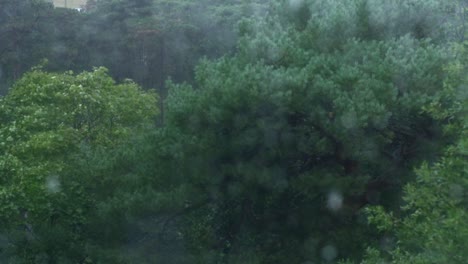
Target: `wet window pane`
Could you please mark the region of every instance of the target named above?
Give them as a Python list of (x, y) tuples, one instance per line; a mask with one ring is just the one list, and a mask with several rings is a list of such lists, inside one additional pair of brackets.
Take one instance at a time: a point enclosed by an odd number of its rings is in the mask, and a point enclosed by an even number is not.
[(305, 264), (328, 263), (354, 264), (403, 263), (465, 263), (468, 258), (468, 161), (467, 109), (468, 93), (466, 37), (468, 2), (464, 0), (347, 0), (31, 0), (0, 0), (0, 263), (154, 263)]

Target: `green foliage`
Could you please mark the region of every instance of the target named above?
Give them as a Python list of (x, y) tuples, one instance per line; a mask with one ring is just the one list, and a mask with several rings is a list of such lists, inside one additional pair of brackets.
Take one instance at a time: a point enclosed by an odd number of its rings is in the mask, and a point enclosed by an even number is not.
[[(240, 27), (241, 37), (238, 56), (202, 63), (196, 70), (196, 89), (185, 85), (173, 87), (167, 103), (167, 125), (189, 140), (183, 149), (186, 153), (179, 162), (184, 169), (185, 182), (190, 181), (195, 190), (206, 196), (208, 213), (187, 216), (194, 227), (184, 233), (188, 240), (193, 241), (192, 251), (203, 259), (205, 252), (218, 252), (211, 262), (247, 261), (240, 256), (256, 256), (256, 263), (274, 263), (316, 261), (346, 257), (358, 259), (364, 247), (375, 242), (375, 233), (364, 224), (360, 208), (367, 204), (379, 204), (388, 209), (398, 209), (401, 186), (413, 178), (412, 167), (423, 160), (434, 161), (438, 156), (445, 140), (442, 134), (442, 122), (422, 111), (434, 98), (441, 96), (445, 75), (443, 66), (453, 58), (445, 47), (408, 31), (402, 32), (384, 31), (389, 36), (361, 36), (357, 31), (341, 34), (343, 39), (331, 37), (326, 29), (340, 22), (334, 16), (348, 8), (340, 2), (342, 9), (319, 9), (330, 21), (317, 18), (312, 10), (306, 25), (290, 17), (288, 1), (273, 3), (268, 17), (243, 22)], [(326, 2), (310, 1), (312, 5)]]
[[(466, 57), (466, 53), (463, 49), (459, 49), (459, 59), (450, 64), (447, 68), (449, 75), (444, 94), (425, 109), (437, 118), (447, 122), (446, 133), (457, 136), (458, 140), (448, 148), (445, 156), (438, 162), (430, 166), (426, 163), (416, 170), (418, 176), (415, 182), (405, 186), (404, 193), (402, 211), (398, 216), (387, 213), (381, 208), (373, 208), (369, 209), (371, 223), (377, 225), (380, 231), (393, 233), (397, 239), (396, 247), (382, 250), (369, 249), (369, 255), (363, 263), (380, 263), (387, 259), (394, 263), (464, 263), (468, 257), (465, 245), (468, 241), (468, 233), (467, 216), (468, 201), (466, 193), (468, 186), (467, 170), (468, 136), (466, 109), (468, 105), (465, 86), (467, 80), (464, 74), (466, 65), (463, 61)], [(450, 107), (446, 106), (449, 101), (453, 102)]]
[[(370, 220), (386, 231), (393, 231), (398, 239), (396, 248), (382, 254), (373, 253), (364, 263), (380, 263), (384, 259), (388, 258), (394, 263), (465, 263), (467, 256), (465, 244), (468, 240), (468, 227), (466, 223), (467, 215), (466, 211), (467, 207), (466, 190), (468, 186), (466, 163), (466, 155), (462, 154), (466, 151), (466, 133), (464, 133), (464, 139), (453, 149), (449, 155), (436, 164), (430, 167), (426, 164), (417, 171), (418, 177), (417, 182), (405, 186), (404, 206), (401, 218), (396, 218), (376, 209), (369, 210), (373, 216)], [(388, 224), (389, 220), (394, 224)]]
[(164, 81), (169, 77), (179, 82), (189, 82), (193, 80), (193, 68), (201, 57), (218, 57), (232, 51), (236, 43), (235, 25), (242, 17), (252, 15), (246, 7), (251, 6), (239, 1), (202, 0), (204, 1), (173, 0), (133, 1), (112, 1), (105, 0), (97, 2), (95, 8), (86, 13), (81, 20), (81, 29), (77, 33), (81, 42), (85, 44), (79, 51), (86, 58), (81, 66), (103, 65), (109, 68), (112, 75), (119, 79), (124, 78), (131, 78), (145, 87), (159, 87), (161, 96), (165, 96)]
[(57, 74), (35, 70), (28, 73), (16, 83), (8, 95), (0, 100), (1, 117), (0, 142), (1, 183), (0, 197), (1, 233), (9, 242), (5, 253), (13, 257), (9, 260), (30, 263), (63, 263), (67, 259), (77, 261), (81, 257), (86, 257), (84, 247), (86, 225), (90, 222), (90, 211), (94, 206), (95, 190), (89, 190), (95, 180), (89, 175), (74, 174), (78, 165), (75, 156), (88, 147), (91, 151), (104, 148), (110, 151), (136, 133), (141, 133), (142, 129), (153, 124), (156, 112), (156, 95), (150, 92), (144, 93), (132, 81), (116, 85), (104, 68), (98, 68), (91, 72), (84, 72), (75, 76), (71, 73)]
[(32, 66), (38, 63), (47, 52), (47, 47), (50, 43), (50, 36), (45, 17), (49, 16), (53, 8), (51, 5), (42, 1), (20, 0), (18, 1), (4, 0), (0, 2), (0, 94), (4, 94), (7, 88), (27, 70)]
[(261, 0), (255, 1), (233, 1), (211, 0), (194, 1), (184, 0), (116, 1), (110, 0), (90, 1), (85, 12), (62, 8), (53, 8), (51, 4), (40, 1), (21, 0), (11, 1), (0, 2), (1, 15), (0, 22), (0, 87), (3, 95), (14, 81), (42, 59), (49, 59), (46, 70), (53, 71), (71, 70), (78, 71), (89, 70), (96, 66), (105, 66), (113, 77), (119, 81), (130, 78), (145, 88), (157, 88), (162, 98), (167, 94), (163, 82), (170, 77), (179, 82), (193, 82), (193, 69), (199, 59), (205, 56), (212, 58), (221, 56), (234, 50), (237, 39), (235, 26), (241, 18), (260, 13), (263, 5)]
[[(0, 103), (0, 261), (11, 263), (331, 263), (344, 258), (365, 263), (392, 261), (399, 263), (457, 263), (467, 257), (462, 248), (466, 239), (466, 176), (466, 108), (465, 45), (449, 43), (460, 30), (455, 24), (464, 12), (454, 11), (454, 2), (411, 0), (395, 1), (273, 1), (267, 6), (261, 1), (104, 0), (89, 3), (87, 14), (47, 7), (56, 26), (44, 31), (53, 41), (39, 43), (50, 63), (43, 67), (56, 70), (85, 68), (94, 65), (108, 65), (110, 71), (101, 68), (75, 75), (71, 73), (47, 73), (39, 67), (23, 76)], [(171, 88), (167, 101), (158, 101), (165, 118), (156, 129), (157, 99), (153, 92), (143, 92), (127, 76), (148, 87), (157, 87), (165, 99), (165, 87)], [(192, 72), (192, 66), (202, 57), (214, 58), (233, 51), (237, 36), (234, 28), (239, 20), (237, 53), (214, 60), (204, 59)], [(167, 76), (189, 84), (163, 83)], [(449, 143), (454, 144), (443, 158), (439, 158)], [(70, 17), (66, 24), (57, 23), (62, 17)], [(117, 85), (109, 75), (125, 81)], [(446, 19), (446, 14), (457, 14), (457, 19)], [(27, 38), (28, 45), (39, 39)]]

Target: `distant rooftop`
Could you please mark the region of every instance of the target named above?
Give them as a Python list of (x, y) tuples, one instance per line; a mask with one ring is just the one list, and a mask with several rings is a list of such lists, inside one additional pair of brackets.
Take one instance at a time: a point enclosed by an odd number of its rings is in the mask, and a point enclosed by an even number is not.
[(51, 0), (53, 1), (48, 1), (53, 3), (55, 7), (60, 7), (76, 9), (80, 8), (84, 8), (84, 7), (86, 4), (87, 0)]

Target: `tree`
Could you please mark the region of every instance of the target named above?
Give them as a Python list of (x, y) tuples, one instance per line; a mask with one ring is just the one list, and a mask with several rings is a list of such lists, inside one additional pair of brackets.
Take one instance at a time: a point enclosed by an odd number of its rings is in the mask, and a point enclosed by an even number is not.
[(50, 38), (50, 32), (48, 29), (47, 18), (53, 10), (53, 5), (40, 1), (35, 1), (25, 0), (15, 1), (5, 0), (0, 3), (0, 93), (4, 94), (8, 87), (26, 71), (41, 60), (46, 52)]
[[(468, 187), (467, 168), (468, 140), (467, 113), (468, 99), (466, 91), (466, 77), (464, 73), (466, 69), (466, 51), (461, 50), (459, 59), (452, 63), (448, 68), (449, 80), (446, 85), (444, 94), (430, 105), (426, 110), (439, 119), (447, 122), (446, 133), (454, 134), (458, 140), (447, 149), (445, 156), (436, 163), (429, 165), (425, 163), (416, 171), (417, 175), (416, 181), (405, 186), (403, 199), (404, 203), (399, 213), (386, 212), (382, 207), (369, 208), (369, 220), (381, 231), (384, 236), (393, 237), (394, 243), (385, 247), (369, 249), (367, 258), (361, 263), (381, 263), (388, 260), (392, 263), (464, 263), (468, 257), (466, 247), (468, 240), (467, 210), (468, 202), (466, 191)], [(452, 107), (447, 107), (447, 102), (452, 102)]]
[(142, 129), (153, 126), (156, 113), (156, 95), (151, 92), (142, 92), (136, 84), (130, 81), (120, 84), (115, 83), (104, 68), (97, 68), (92, 72), (84, 72), (75, 76), (70, 72), (61, 74), (47, 73), (39, 69), (33, 70), (17, 81), (11, 91), (0, 102), (0, 117), (2, 125), (0, 132), (0, 178), (2, 182), (0, 191), (1, 231), (8, 243), (2, 246), (2, 255), (6, 256), (9, 262), (44, 263), (83, 263), (89, 253), (85, 250), (88, 238), (86, 231), (96, 204), (95, 197), (97, 190), (93, 188), (99, 180), (89, 175), (79, 175), (77, 166), (86, 164), (86, 154), (112, 150), (130, 138), (135, 133), (141, 133)]
[(438, 163), (429, 167), (427, 163), (417, 170), (418, 177), (417, 182), (405, 186), (405, 192), (404, 196), (405, 204), (402, 209), (401, 217), (387, 213), (381, 208), (375, 208), (371, 210), (370, 221), (384, 233), (396, 234), (396, 238), (387, 235), (387, 243), (379, 250), (372, 249), (368, 251), (368, 258), (361, 263), (381, 263), (387, 259), (394, 263), (465, 263), (467, 256), (465, 245), (468, 240), (468, 227), (465, 222), (468, 217), (466, 212), (467, 206), (465, 191), (468, 185), (466, 177), (467, 173), (466, 166), (466, 132), (463, 138), (455, 148), (451, 149), (449, 154)]
[[(190, 248), (203, 262), (256, 263), (275, 263), (331, 260), (341, 257), (359, 258), (366, 242), (373, 243), (373, 234), (364, 223), (361, 208), (368, 204), (379, 204), (391, 210), (397, 208), (401, 186), (413, 178), (412, 167), (424, 160), (435, 161), (446, 139), (442, 134), (442, 123), (421, 111), (441, 91), (445, 76), (443, 67), (452, 57), (438, 40), (431, 40), (412, 30), (418, 21), (409, 21), (405, 31), (386, 31), (387, 35), (360, 35), (349, 21), (362, 21), (348, 14), (358, 1), (348, 4), (336, 3), (340, 8), (316, 8), (324, 1), (310, 1), (296, 9), (287, 1), (273, 3), (266, 17), (242, 23), (240, 28), (241, 36), (238, 56), (203, 63), (197, 67), (195, 88), (184, 85), (173, 85), (167, 104), (167, 126), (181, 135), (182, 152), (178, 170), (171, 173), (196, 194), (187, 204), (204, 206), (186, 212), (179, 220)], [(300, 11), (306, 18), (298, 22), (289, 13), (299, 12), (300, 8), (308, 8), (309, 12)], [(349, 32), (332, 35), (329, 29), (344, 29), (345, 25), (351, 28)], [(341, 20), (346, 13), (355, 20)], [(316, 14), (320, 14), (329, 20), (318, 20)]]

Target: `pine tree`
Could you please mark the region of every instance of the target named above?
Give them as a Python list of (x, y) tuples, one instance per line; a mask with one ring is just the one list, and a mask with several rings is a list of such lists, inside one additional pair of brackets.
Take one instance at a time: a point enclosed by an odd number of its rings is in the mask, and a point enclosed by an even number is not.
[(443, 67), (452, 57), (438, 40), (431, 40), (414, 29), (422, 25), (419, 20), (409, 21), (402, 31), (387, 30), (382, 37), (359, 27), (366, 19), (356, 19), (356, 15), (368, 14), (358, 12), (362, 1), (338, 2), (310, 1), (295, 7), (288, 1), (274, 2), (265, 18), (253, 19), (240, 24), (241, 37), (238, 56), (200, 64), (197, 69), (195, 89), (188, 86), (173, 86), (167, 105), (167, 125), (183, 136), (183, 159), (177, 161), (184, 184), (189, 181), (194, 192), (199, 192), (192, 204), (206, 201), (203, 209), (189, 213), (186, 220), (191, 226), (184, 235), (192, 242), (192, 250), (207, 262), (251, 263), (275, 263), (330, 260), (345, 257), (359, 258), (366, 243), (373, 243), (374, 234), (365, 223), (361, 208), (369, 204), (378, 204), (390, 209), (397, 209), (402, 184), (414, 178), (412, 167), (423, 160), (434, 161), (439, 155), (443, 141), (441, 123), (421, 111), (442, 89), (445, 76)]

